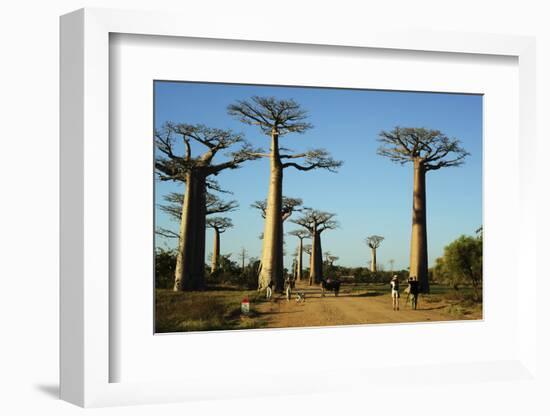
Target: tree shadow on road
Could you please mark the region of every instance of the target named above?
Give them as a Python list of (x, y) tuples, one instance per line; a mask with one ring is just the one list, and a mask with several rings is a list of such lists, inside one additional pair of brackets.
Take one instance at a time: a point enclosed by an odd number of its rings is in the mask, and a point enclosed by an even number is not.
[(291, 314), (295, 314), (303, 311), (301, 308), (300, 310), (288, 311), (270, 311), (260, 312), (259, 314), (260, 316), (269, 315), (276, 315)]
[(419, 307), (415, 310), (422, 311), (427, 311), (438, 310), (442, 309), (446, 307), (446, 305), (440, 305), (442, 306), (438, 306), (427, 308), (421, 308)]
[(351, 293), (340, 294), (336, 297), (339, 298), (349, 298), (368, 297), (375, 297), (382, 296), (385, 294), (381, 292), (367, 292), (365, 293), (355, 293), (357, 294)]

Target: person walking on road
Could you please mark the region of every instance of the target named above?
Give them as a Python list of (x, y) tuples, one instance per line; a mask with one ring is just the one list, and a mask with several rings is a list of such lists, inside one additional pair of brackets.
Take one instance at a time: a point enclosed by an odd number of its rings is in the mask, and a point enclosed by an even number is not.
[(285, 281), (285, 290), (287, 302), (289, 302), (291, 298), (292, 294), (292, 281), (288, 276)]
[(398, 311), (399, 309), (399, 296), (400, 298), (399, 289), (399, 283), (398, 276), (396, 275), (395, 274), (390, 282), (391, 287), (392, 307), (394, 311)]

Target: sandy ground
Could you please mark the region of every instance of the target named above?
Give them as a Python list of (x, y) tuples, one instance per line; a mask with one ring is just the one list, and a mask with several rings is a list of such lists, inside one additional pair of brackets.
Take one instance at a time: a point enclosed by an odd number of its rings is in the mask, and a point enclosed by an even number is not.
[[(321, 290), (315, 286), (310, 287), (299, 283), (294, 290), (290, 303), (281, 295), (274, 295), (272, 301), (260, 304), (257, 308), (269, 328), (288, 327), (321, 326), (328, 326), (348, 324), (366, 324), (456, 320), (456, 317), (446, 313), (446, 306), (449, 304), (444, 301), (432, 303), (423, 302), (421, 295), (417, 310), (412, 310), (409, 304), (405, 305), (406, 295), (401, 294), (399, 311), (392, 311), (392, 303), (389, 290), (386, 294), (365, 291), (357, 292), (352, 291), (351, 286), (342, 285), (339, 296), (335, 297), (333, 292), (326, 292), (325, 297), (321, 297)], [(298, 290), (306, 293), (306, 303), (297, 303), (294, 296)], [(459, 319), (481, 319), (481, 316), (467, 315)]]

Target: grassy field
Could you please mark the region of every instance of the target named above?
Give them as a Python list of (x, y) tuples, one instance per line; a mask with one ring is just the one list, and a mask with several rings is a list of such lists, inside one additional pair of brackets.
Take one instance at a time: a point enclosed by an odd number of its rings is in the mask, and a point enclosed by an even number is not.
[[(221, 287), (201, 292), (174, 292), (169, 289), (157, 289), (155, 310), (156, 332), (179, 332), (213, 330), (243, 329), (262, 328), (265, 324), (254, 307), (264, 300), (256, 290), (250, 291), (240, 290), (229, 287)], [(240, 310), (241, 302), (247, 296), (250, 302), (250, 312), (246, 315), (242, 315)]]
[[(168, 289), (156, 289), (156, 333), (216, 330), (250, 329), (269, 327), (268, 321), (269, 316), (265, 312), (265, 294), (252, 290), (242, 290), (227, 286), (214, 288), (201, 292), (174, 292)], [(464, 288), (459, 292), (443, 285), (431, 285), (431, 294), (421, 294), (419, 301), (419, 305), (437, 305), (440, 312), (445, 314), (450, 319), (479, 319), (482, 315), (482, 305), (472, 300), (471, 292), (468, 288)], [(344, 284), (342, 290), (342, 296), (349, 295), (360, 298), (388, 296), (389, 288), (387, 284), (366, 283)], [(241, 300), (247, 296), (250, 302), (250, 311), (247, 315), (241, 314), (240, 308)], [(401, 302), (405, 302), (404, 294)]]

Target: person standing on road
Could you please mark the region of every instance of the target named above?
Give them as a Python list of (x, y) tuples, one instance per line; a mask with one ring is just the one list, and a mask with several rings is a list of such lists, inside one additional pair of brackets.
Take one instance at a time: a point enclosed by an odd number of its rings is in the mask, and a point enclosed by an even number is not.
[(410, 292), (411, 297), (412, 295), (412, 301), (411, 306), (415, 311), (417, 308), (418, 297), (419, 291), (419, 283), (416, 277), (417, 276), (411, 276), (408, 281), (409, 282)]
[(266, 289), (266, 298), (267, 300), (271, 300), (272, 296), (272, 292), (273, 282), (271, 281), (268, 285)]
[(390, 280), (391, 289), (392, 305), (393, 311), (399, 310), (399, 296), (400, 298), (399, 289), (399, 281), (397, 275), (393, 275), (391, 282)]
[(287, 302), (289, 302), (291, 298), (292, 293), (292, 282), (290, 278), (291, 277), (287, 277), (285, 281), (285, 290)]

